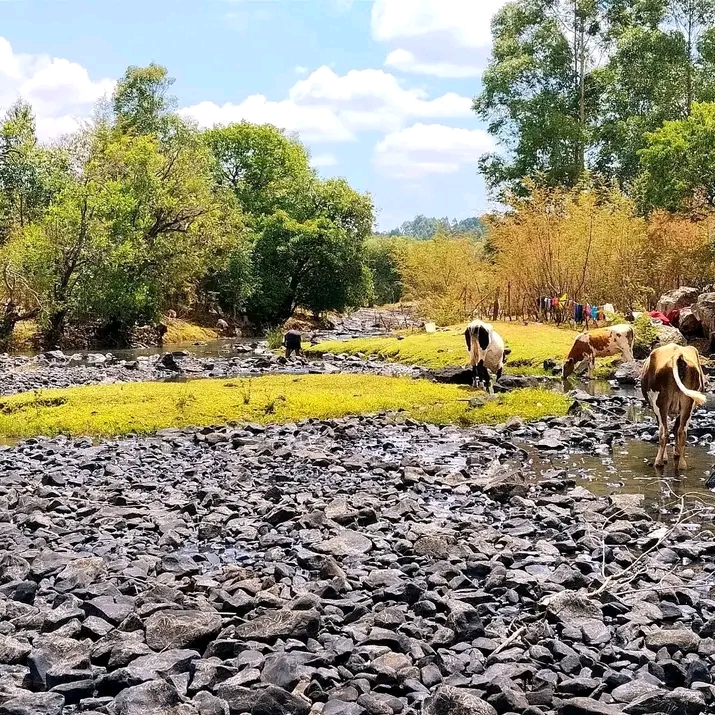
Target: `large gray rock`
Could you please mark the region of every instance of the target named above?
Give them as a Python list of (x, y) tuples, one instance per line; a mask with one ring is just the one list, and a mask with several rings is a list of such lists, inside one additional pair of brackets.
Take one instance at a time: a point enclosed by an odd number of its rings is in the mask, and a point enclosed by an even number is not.
[(588, 697), (577, 697), (572, 699), (562, 701), (558, 709), (558, 715), (622, 715), (623, 711), (620, 706), (611, 705)]
[(601, 607), (599, 603), (578, 592), (565, 590), (543, 598), (540, 605), (545, 606), (547, 613), (559, 622), (565, 625), (574, 625), (580, 627), (584, 624), (594, 620), (602, 622), (603, 618)]
[(642, 370), (642, 363), (634, 360), (630, 362), (624, 363), (618, 367), (614, 376), (615, 380), (621, 385), (635, 385), (640, 378)]
[(192, 663), (200, 657), (198, 652), (194, 650), (168, 650), (161, 653), (154, 653), (136, 658), (125, 669), (133, 679), (140, 681), (147, 681), (159, 678), (166, 678), (189, 671)]
[(629, 703), (646, 695), (662, 692), (662, 689), (650, 682), (643, 679), (637, 679), (614, 688), (611, 694), (616, 702), (625, 703)]
[(670, 344), (683, 345), (681, 346), (687, 345), (687, 341), (681, 331), (671, 326), (658, 325), (656, 328), (658, 335), (653, 347), (655, 348)]
[(175, 687), (164, 680), (157, 680), (125, 689), (117, 696), (113, 705), (115, 715), (146, 715), (150, 712), (154, 715), (181, 715), (192, 711), (181, 707), (181, 700)]
[(688, 629), (684, 628), (676, 628), (674, 629), (660, 629), (646, 635), (645, 640), (647, 646), (656, 651), (664, 647), (672, 651), (677, 650), (681, 650), (687, 652), (693, 652), (697, 650), (701, 640), (700, 636)]
[(60, 693), (38, 693), (17, 689), (10, 692), (0, 694), (0, 715), (61, 715), (66, 700)]
[(441, 686), (433, 696), (425, 701), (423, 707), (423, 715), (496, 715), (497, 712), (493, 706), (486, 702), (477, 694), (469, 690), (448, 686)]
[(33, 648), (28, 657), (28, 663), (34, 685), (38, 688), (47, 688), (47, 674), (51, 671), (56, 674), (74, 670), (88, 669), (90, 664), (90, 641), (79, 641), (50, 634), (36, 638), (33, 643)]
[(254, 694), (254, 701), (251, 710), (251, 715), (276, 715), (279, 713), (287, 715), (308, 715), (310, 708), (310, 702), (294, 694), (275, 686), (269, 686), (266, 690), (260, 691)]
[(681, 309), (690, 306), (697, 301), (699, 293), (698, 289), (690, 287), (681, 287), (663, 294), (658, 302), (656, 310), (665, 314), (675, 309)]
[(679, 328), (682, 333), (686, 335), (694, 335), (699, 334), (702, 330), (702, 323), (695, 315), (692, 308), (688, 307), (681, 310), (679, 317)]
[(148, 618), (146, 624), (146, 638), (148, 646), (157, 651), (206, 646), (219, 632), (222, 626), (222, 619), (217, 613), (201, 611), (169, 611), (157, 612)]
[(353, 530), (345, 529), (336, 536), (330, 539), (316, 545), (316, 550), (336, 556), (340, 557), (359, 556), (368, 552), (372, 549), (373, 545), (371, 540), (362, 534)]
[(32, 649), (30, 645), (27, 641), (17, 639), (8, 635), (0, 635), (0, 664), (17, 664), (24, 663)]
[(670, 692), (666, 691), (649, 693), (625, 706), (623, 711), (629, 715), (652, 715), (659, 712), (665, 715), (696, 715), (712, 711), (707, 708), (704, 696), (701, 692), (680, 687)]
[(702, 326), (703, 332), (707, 338), (711, 333), (715, 332), (715, 293), (705, 293), (700, 295), (697, 301), (692, 307), (693, 314), (697, 320), (699, 320)]
[(267, 611), (264, 615), (249, 620), (245, 623), (236, 627), (235, 631), (236, 637), (248, 640), (270, 641), (278, 638), (296, 638), (301, 639), (317, 637), (320, 624), (320, 614), (315, 610), (297, 611), (283, 610)]

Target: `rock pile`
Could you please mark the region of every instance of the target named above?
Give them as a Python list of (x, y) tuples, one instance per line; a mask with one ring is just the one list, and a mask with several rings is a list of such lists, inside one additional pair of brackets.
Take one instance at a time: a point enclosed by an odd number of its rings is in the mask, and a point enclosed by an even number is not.
[(539, 450), (580, 443), (585, 451), (621, 436), (598, 417), (576, 416), (532, 426), (463, 430), (416, 424), (398, 415), (268, 427), (253, 426), (164, 431), (151, 438), (129, 438), (96, 445), (85, 439), (32, 440), (0, 452), (0, 714), (178, 715), (385, 715), (422, 712), (426, 715), (596, 715), (712, 712), (715, 701), (714, 535), (682, 520), (659, 523), (632, 494), (598, 499), (558, 471), (535, 485), (526, 478), (526, 456), (515, 442), (519, 435), (540, 439)]

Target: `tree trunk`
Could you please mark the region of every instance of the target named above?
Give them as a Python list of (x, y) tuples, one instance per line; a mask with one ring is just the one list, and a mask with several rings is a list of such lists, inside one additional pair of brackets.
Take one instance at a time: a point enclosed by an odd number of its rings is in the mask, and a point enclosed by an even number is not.
[(50, 315), (47, 328), (44, 333), (43, 340), (45, 347), (52, 349), (59, 346), (62, 340), (66, 326), (67, 308), (62, 308), (55, 311)]

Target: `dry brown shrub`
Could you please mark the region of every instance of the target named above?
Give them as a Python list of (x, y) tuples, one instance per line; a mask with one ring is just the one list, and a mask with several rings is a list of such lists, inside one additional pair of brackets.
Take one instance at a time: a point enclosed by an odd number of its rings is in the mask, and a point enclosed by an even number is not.
[(493, 291), (493, 269), (484, 259), (484, 251), (482, 243), (472, 238), (455, 238), (438, 235), (433, 239), (425, 241), (409, 241), (399, 259), (406, 299), (420, 302), (420, 313), (441, 325), (450, 325), (466, 319), (488, 300)]

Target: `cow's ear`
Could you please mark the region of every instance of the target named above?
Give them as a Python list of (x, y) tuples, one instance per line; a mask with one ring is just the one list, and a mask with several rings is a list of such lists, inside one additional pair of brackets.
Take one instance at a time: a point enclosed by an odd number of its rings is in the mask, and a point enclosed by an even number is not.
[(464, 333), (467, 349), (468, 351), (471, 350), (471, 333), (470, 328), (467, 328)]
[(482, 350), (486, 350), (489, 346), (490, 340), (490, 335), (488, 330), (482, 326), (479, 326), (478, 337), (479, 344)]

